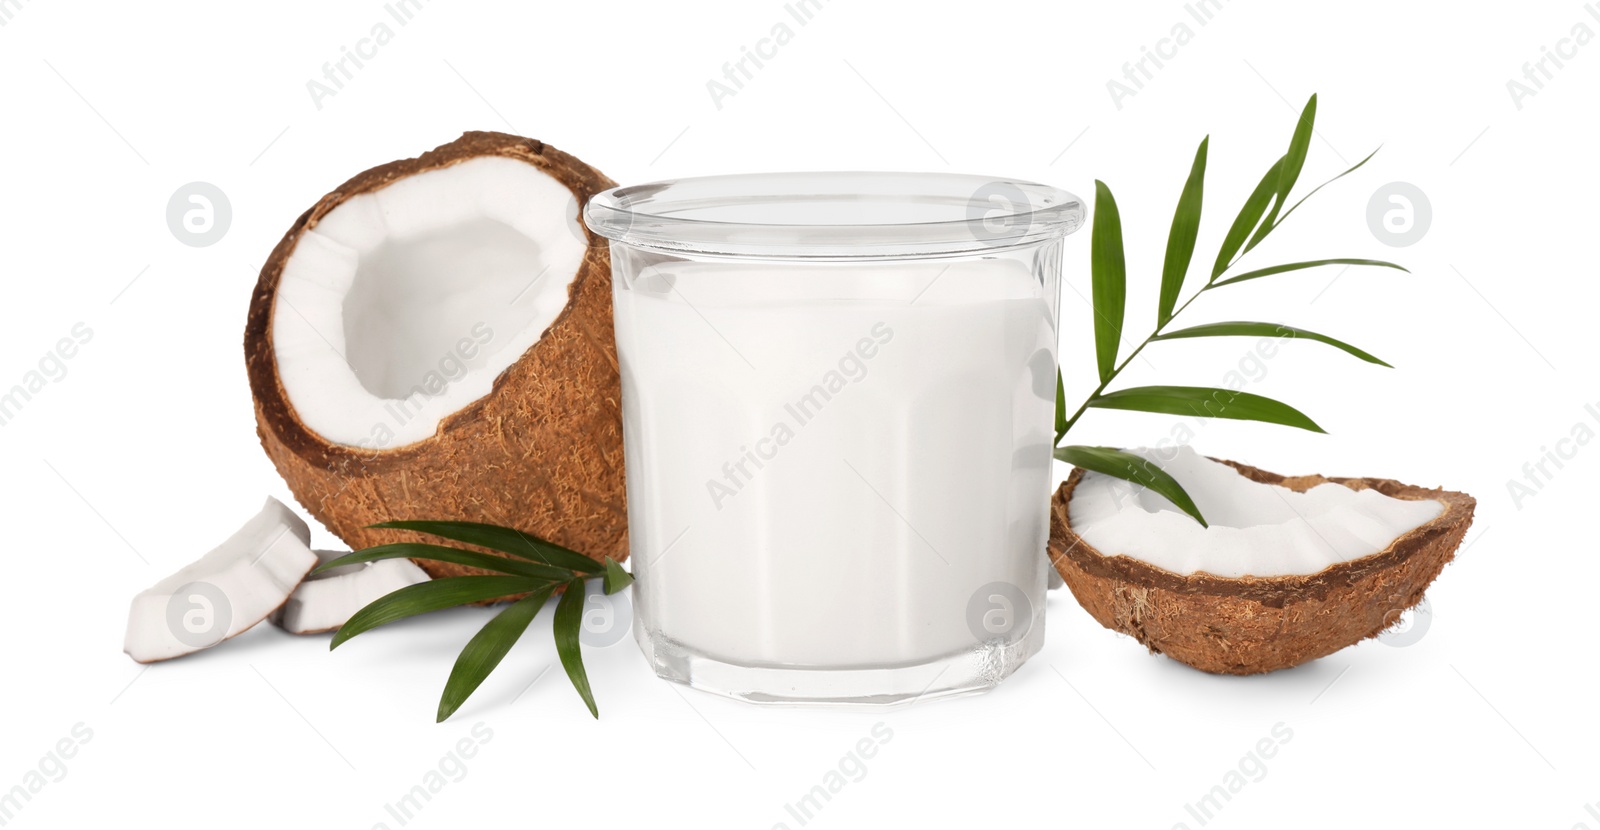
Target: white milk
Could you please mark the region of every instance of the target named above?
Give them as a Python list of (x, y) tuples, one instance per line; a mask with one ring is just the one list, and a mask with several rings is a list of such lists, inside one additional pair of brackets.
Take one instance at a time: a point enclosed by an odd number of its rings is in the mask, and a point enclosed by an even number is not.
[(982, 650), (981, 612), (995, 608), (994, 582), (1009, 584), (1025, 618), (1008, 630), (1035, 649), (1042, 635), (1055, 360), (1054, 301), (1021, 261), (968, 259), (814, 265), (724, 261), (656, 264), (616, 293), (615, 318), (622, 372), (631, 543), (638, 623), (647, 641), (716, 661), (745, 666), (837, 668), (911, 666)]

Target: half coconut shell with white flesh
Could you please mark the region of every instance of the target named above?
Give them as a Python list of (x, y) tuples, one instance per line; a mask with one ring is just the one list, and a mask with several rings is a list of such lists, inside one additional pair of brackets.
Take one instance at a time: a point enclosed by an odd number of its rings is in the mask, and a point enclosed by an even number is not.
[(309, 529), (304, 521), (277, 500), (269, 497), (263, 509), (220, 545), (201, 558), (135, 596), (131, 604), (124, 651), (138, 663), (157, 662), (207, 649), (256, 625), (283, 605), (304, 577), (318, 564), (318, 558), (309, 548)]
[(1133, 451), (1158, 465), (1182, 484), (1209, 523), (1205, 528), (1156, 493), (1112, 477), (1075, 468), (1053, 497), (1049, 557), (1081, 605), (1103, 626), (1133, 637), (1149, 649), (1206, 672), (1240, 675), (1262, 673), (1306, 663), (1378, 634), (1395, 623), (1399, 613), (1416, 605), (1460, 545), (1472, 519), (1476, 500), (1464, 493), (1413, 486), (1386, 479), (1278, 475), (1236, 462), (1207, 459), (1184, 447), (1175, 454)]
[[(292, 226), (264, 265), (252, 299), (244, 341), (261, 443), (301, 504), (353, 549), (424, 538), (416, 534), (367, 526), (393, 520), (475, 521), (509, 526), (598, 558), (625, 559), (627, 552), (618, 366), (614, 344), (608, 247), (580, 223), (581, 203), (615, 183), (578, 159), (534, 139), (476, 131), (421, 156), (368, 169), (322, 198)], [(433, 577), (483, 572), (449, 563), (418, 561)]]

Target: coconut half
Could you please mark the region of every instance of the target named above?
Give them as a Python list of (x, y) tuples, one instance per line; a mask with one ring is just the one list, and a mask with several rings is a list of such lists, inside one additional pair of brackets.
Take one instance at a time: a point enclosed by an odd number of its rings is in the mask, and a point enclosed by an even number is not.
[[(276, 626), (294, 634), (313, 634), (330, 632), (342, 626), (360, 609), (383, 596), (410, 585), (428, 581), (430, 577), (408, 559), (392, 559), (343, 566), (307, 576), (294, 590), (287, 601), (268, 618)], [(349, 552), (317, 550), (316, 554), (319, 566), (344, 556)]]
[(264, 508), (221, 544), (201, 558), (135, 596), (130, 608), (124, 651), (138, 663), (157, 662), (207, 649), (251, 628), (284, 604), (305, 575), (319, 563), (309, 547), (309, 527), (277, 499), (268, 498)]
[(1239, 463), (1206, 459), (1183, 447), (1170, 461), (1151, 451), (1133, 451), (1159, 464), (1183, 485), (1211, 526), (1202, 527), (1161, 496), (1115, 478), (1075, 468), (1053, 498), (1049, 558), (1082, 606), (1105, 627), (1132, 636), (1151, 650), (1210, 673), (1251, 674), (1296, 666), (1376, 635), (1395, 623), (1399, 613), (1417, 604), (1459, 546), (1471, 522), (1476, 500), (1466, 494), (1373, 478), (1285, 477)]
[[(476, 131), (414, 159), (393, 162), (360, 174), (321, 199), (292, 226), (264, 265), (253, 296), (244, 340), (260, 441), (300, 502), (351, 548), (422, 538), (405, 532), (368, 529), (371, 523), (403, 519), (466, 520), (512, 526), (595, 557), (627, 557), (619, 383), (612, 324), (609, 249), (580, 223), (580, 204), (615, 183), (576, 158), (530, 138)], [(463, 566), (427, 561), (418, 564), (434, 576), (479, 572)]]

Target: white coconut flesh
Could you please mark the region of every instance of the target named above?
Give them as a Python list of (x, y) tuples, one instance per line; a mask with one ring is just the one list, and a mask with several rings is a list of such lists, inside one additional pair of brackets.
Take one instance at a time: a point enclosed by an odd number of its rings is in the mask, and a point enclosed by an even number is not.
[(1397, 538), (1437, 517), (1445, 507), (1436, 500), (1401, 500), (1370, 490), (1354, 490), (1336, 483), (1325, 483), (1303, 492), (1251, 480), (1233, 468), (1183, 447), (1176, 450), (1131, 450), (1162, 468), (1183, 486), (1210, 525), (1204, 528), (1155, 491), (1103, 474), (1086, 473), (1074, 490), (1069, 507), (1071, 527), (1084, 541), (1106, 556), (1126, 555), (1179, 575), (1206, 573), (1222, 577), (1310, 575), (1335, 565), (1383, 551)]
[[(394, 559), (343, 566), (309, 576), (296, 587), (283, 606), (271, 615), (271, 622), (290, 633), (307, 634), (327, 632), (341, 627), (359, 610), (377, 599), (402, 588), (430, 580), (427, 573), (407, 559)], [(318, 551), (316, 555), (321, 565), (347, 555), (347, 551)]]
[(377, 449), (401, 446), (433, 436), (441, 419), (489, 393), (495, 377), (530, 348), (561, 313), (587, 248), (573, 192), (529, 163), (487, 155), (406, 177), (378, 190), (353, 197), (334, 208), (301, 237), (284, 266), (273, 311), (272, 339), (283, 389), (302, 424), (331, 443)]
[(278, 500), (269, 497), (263, 509), (221, 544), (199, 559), (138, 594), (131, 603), (124, 651), (137, 662), (146, 663), (165, 660), (206, 649), (253, 627), (285, 602), (295, 587), (319, 561), (308, 546), (310, 534), (307, 524)]

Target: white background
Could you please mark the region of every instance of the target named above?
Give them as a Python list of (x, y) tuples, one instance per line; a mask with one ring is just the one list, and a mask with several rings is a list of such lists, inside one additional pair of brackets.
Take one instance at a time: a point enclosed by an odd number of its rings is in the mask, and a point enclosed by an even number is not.
[[(400, 827), (386, 811), (481, 722), (493, 736), (409, 826), (442, 828), (495, 823), (610, 826), (800, 827), (786, 811), (882, 720), (894, 737), (809, 826), (1202, 826), (1186, 811), (1281, 722), (1294, 735), (1208, 827), (1443, 826), (1598, 827), (1593, 620), (1589, 588), (1600, 574), (1591, 527), (1600, 448), (1581, 447), (1535, 496), (1514, 502), (1506, 485), (1581, 422), (1600, 432), (1584, 405), (1600, 400), (1594, 339), (1595, 111), (1600, 45), (1586, 44), (1518, 107), (1505, 84), (1582, 22), (1600, 28), (1578, 0), (1516, 4), (1278, 3), (1232, 0), (1201, 27), (1176, 3), (897, 4), (831, 0), (720, 110), (705, 85), (787, 16), (781, 4), (428, 2), (338, 94), (315, 106), (305, 84), (386, 16), (381, 3), (18, 2), (0, 29), (5, 134), (0, 146), (0, 388), (18, 382), (79, 321), (95, 332), (62, 377), (0, 429), (7, 566), (0, 593), (6, 651), (0, 691), (0, 789), (20, 783), (81, 722), (92, 738), (6, 827), (85, 827), (124, 821), (175, 827)], [(1299, 405), (1333, 434), (1227, 422), (1197, 428), (1197, 449), (1287, 473), (1375, 475), (1469, 491), (1481, 500), (1467, 546), (1431, 589), (1428, 630), (1407, 648), (1370, 641), (1298, 669), (1243, 680), (1197, 674), (1100, 627), (1064, 592), (1051, 593), (1047, 647), (993, 694), (870, 715), (756, 708), (658, 682), (629, 640), (587, 655), (603, 718), (594, 723), (553, 663), (547, 615), (452, 721), (432, 724), (435, 700), (457, 650), (489, 611), (446, 612), (369, 635), (338, 652), (265, 626), (200, 656), (143, 669), (120, 653), (128, 599), (229, 534), (268, 494), (291, 498), (255, 439), (240, 340), (255, 272), (294, 217), (348, 175), (482, 128), (522, 132), (579, 155), (622, 182), (722, 172), (803, 169), (953, 170), (1042, 180), (1089, 196), (1098, 177), (1118, 193), (1130, 248), (1129, 332), (1151, 325), (1165, 229), (1198, 139), (1213, 136), (1199, 261), (1207, 262), (1243, 196), (1287, 143), (1298, 106), (1315, 91), (1323, 104), (1301, 191), (1384, 145), (1368, 167), (1322, 192), (1246, 261), (1260, 265), (1328, 256), (1394, 258), (1413, 270), (1308, 270), (1209, 294), (1188, 317), (1284, 321), (1347, 338), (1399, 367), (1379, 369), (1310, 342), (1283, 347), (1248, 389)], [(1216, 384), (1248, 355), (1249, 340), (1156, 344), (1122, 382)], [(1068, 241), (1063, 350), (1070, 400), (1093, 388), (1086, 232)], [(197, 179), (220, 186), (234, 208), (229, 233), (210, 248), (181, 245), (165, 223), (167, 197)], [(1432, 226), (1415, 246), (1390, 249), (1367, 226), (1367, 199), (1391, 180), (1416, 184), (1432, 203)], [(1169, 436), (1177, 418), (1096, 411), (1073, 434), (1079, 443), (1148, 444)], [(1118, 108), (1106, 85), (1182, 21), (1194, 37)]]

